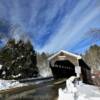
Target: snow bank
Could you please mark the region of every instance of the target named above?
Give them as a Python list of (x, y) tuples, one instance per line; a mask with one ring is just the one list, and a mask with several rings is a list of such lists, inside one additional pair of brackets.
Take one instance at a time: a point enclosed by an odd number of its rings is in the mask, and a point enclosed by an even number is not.
[[(69, 78), (66, 82), (66, 88), (65, 89), (61, 89), (60, 87), (59, 91), (59, 95), (58, 100), (68, 100), (66, 99), (71, 100), (100, 100), (100, 89), (98, 87), (90, 85), (85, 84), (81, 82), (78, 84), (73, 83), (74, 79), (74, 77)], [(73, 91), (74, 90), (76, 91)]]
[(68, 100), (66, 99), (70, 100), (74, 100), (74, 95), (71, 93), (63, 91), (60, 87), (59, 92), (59, 96), (58, 100)]
[(25, 86), (27, 84), (19, 83), (18, 81), (12, 80), (0, 80), (0, 90), (3, 90), (12, 88)]

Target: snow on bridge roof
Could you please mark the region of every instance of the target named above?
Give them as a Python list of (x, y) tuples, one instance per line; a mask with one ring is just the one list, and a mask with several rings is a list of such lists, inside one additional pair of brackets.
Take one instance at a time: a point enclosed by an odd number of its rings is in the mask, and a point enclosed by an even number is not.
[(77, 55), (73, 53), (66, 51), (62, 50), (60, 51), (48, 58), (48, 60), (51, 60), (52, 59), (61, 53), (62, 53), (75, 57), (76, 59), (80, 59), (83, 58), (79, 55)]

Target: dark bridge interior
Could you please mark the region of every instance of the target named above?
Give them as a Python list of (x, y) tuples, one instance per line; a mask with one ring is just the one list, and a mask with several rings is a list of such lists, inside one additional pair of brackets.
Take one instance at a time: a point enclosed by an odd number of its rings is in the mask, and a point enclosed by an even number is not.
[(70, 61), (66, 60), (59, 60), (55, 62), (54, 66), (51, 66), (52, 71), (55, 78), (66, 78), (64, 77), (69, 78), (71, 76), (76, 75), (75, 72), (75, 68), (74, 63), (73, 65)]

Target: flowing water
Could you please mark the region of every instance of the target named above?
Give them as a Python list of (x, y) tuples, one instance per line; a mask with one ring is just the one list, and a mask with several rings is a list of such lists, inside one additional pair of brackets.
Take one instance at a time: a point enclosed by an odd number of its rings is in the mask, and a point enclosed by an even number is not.
[(17, 97), (11, 98), (8, 100), (57, 100), (58, 94), (58, 89), (61, 88), (65, 87), (65, 83), (64, 82), (62, 83), (54, 84), (54, 81), (52, 81), (48, 82), (42, 83), (36, 86), (36, 88), (26, 93), (23, 93), (23, 95), (19, 94), (15, 96)]

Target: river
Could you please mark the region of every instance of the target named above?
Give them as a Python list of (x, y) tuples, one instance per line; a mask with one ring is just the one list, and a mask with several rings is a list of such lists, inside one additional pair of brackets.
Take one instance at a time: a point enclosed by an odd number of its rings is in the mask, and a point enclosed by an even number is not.
[(53, 81), (45, 82), (41, 83), (35, 86), (35, 88), (29, 91), (18, 94), (15, 95), (17, 96), (13, 96), (9, 98), (8, 96), (7, 100), (57, 100), (58, 94), (58, 89), (60, 88), (64, 88), (65, 86), (65, 82), (60, 82), (59, 84), (59, 81), (51, 80)]

